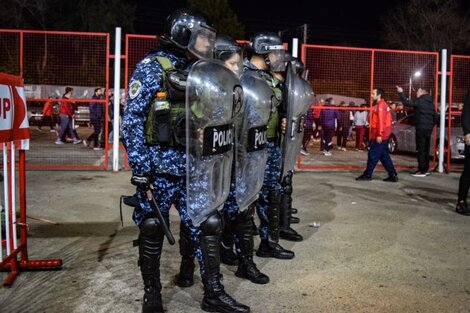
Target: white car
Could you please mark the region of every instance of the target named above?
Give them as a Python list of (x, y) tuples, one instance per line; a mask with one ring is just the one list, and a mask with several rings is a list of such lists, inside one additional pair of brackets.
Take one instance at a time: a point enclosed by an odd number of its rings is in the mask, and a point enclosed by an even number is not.
[[(392, 125), (392, 134), (389, 139), (388, 144), (389, 152), (393, 154), (400, 151), (405, 152), (416, 152), (416, 145), (414, 119), (414, 114), (410, 114), (402, 118)], [(465, 146), (463, 132), (461, 122), (461, 117), (458, 115), (453, 115), (451, 124), (450, 149), (451, 159), (465, 159), (464, 152)], [(448, 124), (448, 120), (446, 117), (446, 122), (445, 147), (448, 147), (449, 144), (447, 128)], [(439, 142), (439, 127), (437, 127), (436, 134), (437, 135), (436, 146)], [(431, 137), (431, 146), (434, 142), (434, 131)]]

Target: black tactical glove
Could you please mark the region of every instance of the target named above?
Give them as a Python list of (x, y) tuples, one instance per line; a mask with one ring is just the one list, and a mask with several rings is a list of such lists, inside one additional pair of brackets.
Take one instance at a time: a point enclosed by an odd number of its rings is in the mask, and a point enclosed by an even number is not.
[(131, 179), (131, 184), (134, 185), (143, 190), (149, 190), (153, 180), (153, 179), (150, 174), (146, 173), (145, 174), (137, 173), (135, 175), (134, 173)]

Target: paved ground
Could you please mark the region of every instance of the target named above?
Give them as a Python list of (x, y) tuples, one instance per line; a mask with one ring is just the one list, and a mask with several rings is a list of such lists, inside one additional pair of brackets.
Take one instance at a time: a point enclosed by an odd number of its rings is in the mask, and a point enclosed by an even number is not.
[[(353, 179), (359, 172), (340, 171), (336, 172), (299, 172), (294, 177), (294, 204), (299, 210), (300, 223), (294, 227), (306, 238), (301, 243), (281, 242), (284, 246), (296, 251), (296, 258), (290, 261), (254, 258), (259, 266), (272, 279), (268, 285), (260, 286), (234, 277), (235, 267), (222, 266), (225, 288), (237, 299), (251, 306), (253, 312), (291, 313), (335, 312), (470, 312), (470, 218), (453, 213), (459, 174), (454, 172), (448, 175), (434, 174), (425, 178), (414, 178), (404, 171), (399, 172), (400, 181), (396, 184), (382, 182), (385, 172), (376, 172), (372, 182), (357, 182)], [(119, 195), (132, 193), (128, 172), (31, 172), (27, 172), (28, 201), (28, 215), (56, 221), (56, 225), (32, 219), (29, 240), (30, 258), (37, 259), (61, 257), (64, 263), (62, 271), (22, 273), (11, 288), (0, 288), (0, 313), (101, 313), (140, 312), (142, 292), (141, 278), (136, 262), (137, 251), (130, 242), (137, 237), (137, 230), (130, 218), (132, 209), (124, 208), (124, 228), (119, 223)], [(199, 306), (202, 296), (201, 280), (197, 275), (195, 286), (187, 289), (176, 288), (173, 279), (179, 268), (178, 246), (165, 245), (162, 261), (162, 277), (164, 306), (167, 312), (201, 312)], [(171, 216), (173, 233), (178, 238), (178, 217), (174, 211)], [(315, 221), (322, 225), (318, 228), (308, 226)], [(0, 273), (0, 279), (4, 279), (7, 273)]]

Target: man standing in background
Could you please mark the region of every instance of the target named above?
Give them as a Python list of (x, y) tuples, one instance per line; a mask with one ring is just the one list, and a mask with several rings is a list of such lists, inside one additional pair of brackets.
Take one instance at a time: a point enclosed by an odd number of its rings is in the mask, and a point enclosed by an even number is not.
[(433, 101), (429, 93), (429, 88), (421, 87), (416, 91), (417, 98), (413, 100), (406, 98), (403, 92), (403, 88), (399, 86), (396, 86), (398, 92), (401, 100), (404, 106), (412, 107), (414, 109), (416, 136), (416, 146), (418, 154), (417, 156), (418, 164), (418, 170), (412, 174), (412, 176), (419, 177), (425, 177), (431, 174), (428, 171), (429, 167), (430, 155), (431, 135), (434, 127), (437, 115)]

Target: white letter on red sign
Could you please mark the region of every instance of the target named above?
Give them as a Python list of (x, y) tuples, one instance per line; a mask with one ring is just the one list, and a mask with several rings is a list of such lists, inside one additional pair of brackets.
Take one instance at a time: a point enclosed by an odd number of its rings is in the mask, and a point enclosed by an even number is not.
[(9, 111), (10, 111), (10, 99), (6, 98), (4, 98), (3, 101), (2, 107), (3, 115), (3, 119), (6, 119), (6, 112)]

